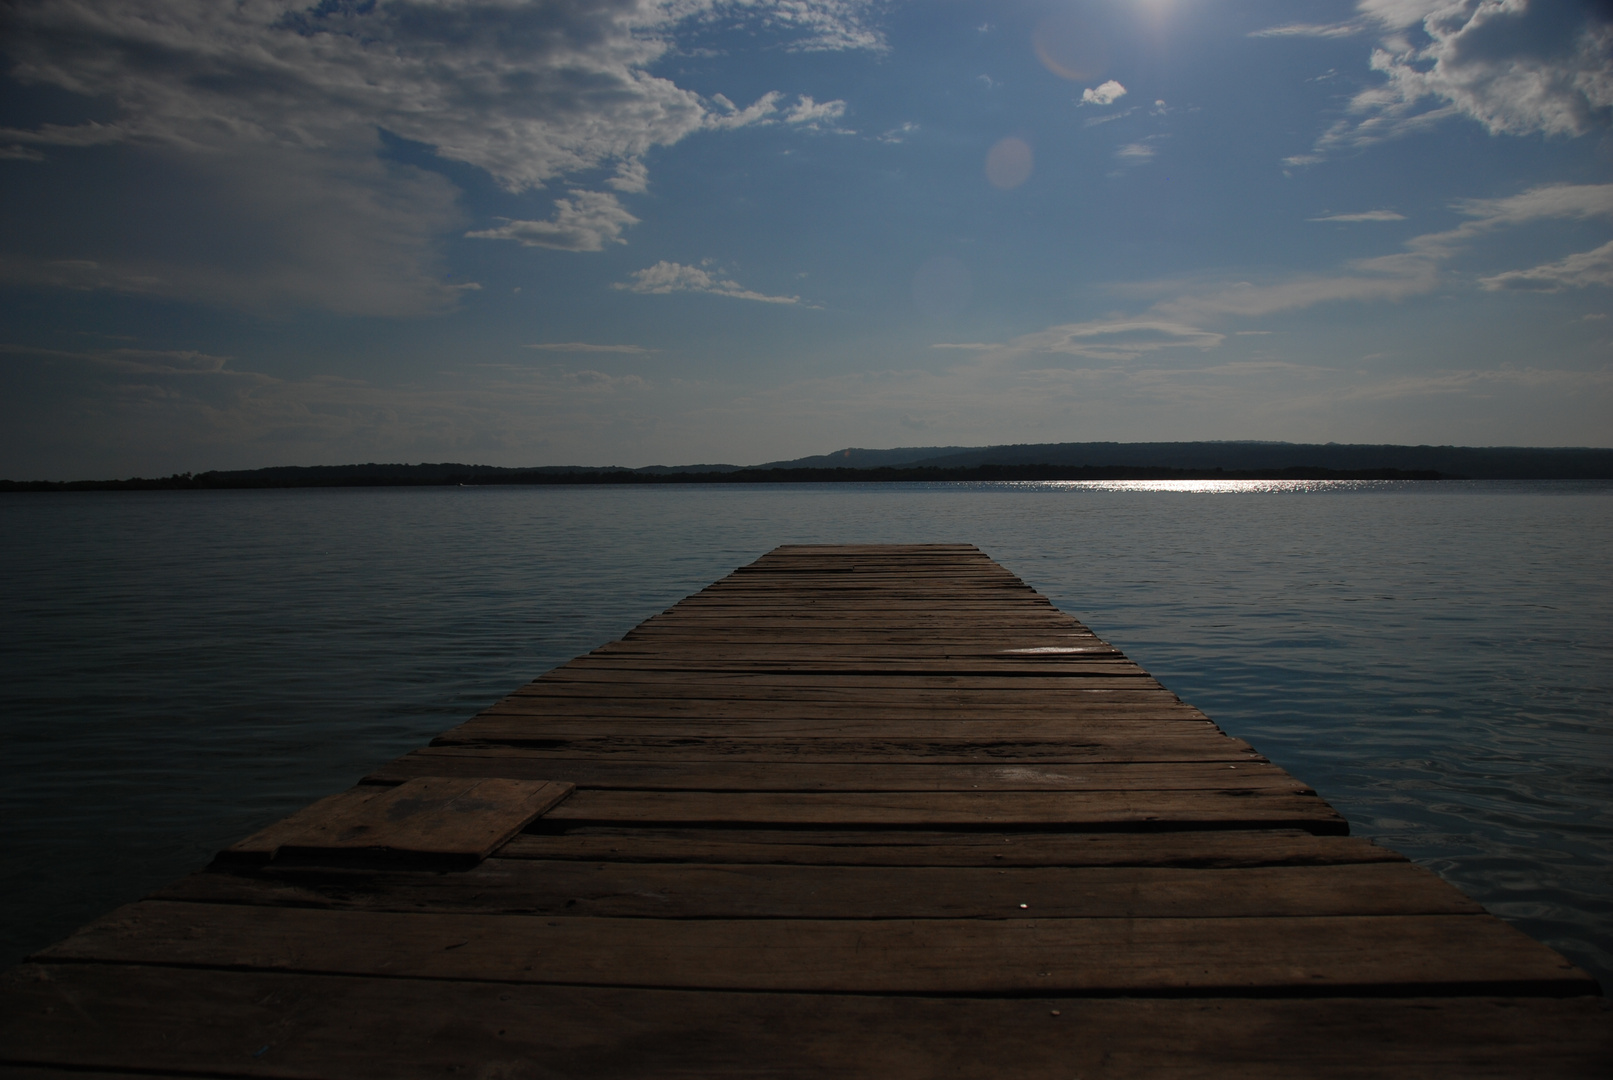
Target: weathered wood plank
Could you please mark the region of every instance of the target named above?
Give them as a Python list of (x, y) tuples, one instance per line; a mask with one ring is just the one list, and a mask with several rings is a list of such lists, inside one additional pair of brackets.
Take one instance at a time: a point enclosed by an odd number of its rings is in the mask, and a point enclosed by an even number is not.
[(498, 750), (427, 747), (404, 756), (366, 775), (365, 784), (396, 784), (421, 776), (492, 776), (539, 780), (563, 772), (569, 781), (582, 787), (656, 790), (753, 791), (821, 791), (1130, 790), (1147, 791), (1261, 788), (1313, 794), (1312, 790), (1270, 762), (1204, 762), (1121, 764), (1088, 764), (1078, 767), (966, 763), (932, 764), (904, 762), (822, 763), (801, 761), (787, 749), (764, 761), (686, 758), (672, 762), (652, 750), (644, 760), (558, 758), (544, 751), (510, 748)]
[(1171, 695), (1155, 691), (1140, 693), (1103, 692), (1049, 695), (1040, 693), (1006, 697), (957, 692), (904, 695), (883, 693), (864, 695), (852, 690), (793, 695), (776, 692), (734, 692), (722, 694), (680, 694), (571, 688), (510, 695), (477, 715), (626, 715), (679, 717), (691, 712), (742, 717), (845, 718), (850, 715), (872, 718), (963, 719), (976, 718), (998, 720), (1019, 716), (1078, 721), (1114, 721), (1168, 719), (1207, 721), (1205, 714)]
[(793, 691), (805, 688), (905, 693), (922, 690), (1011, 695), (1039, 691), (1076, 694), (1108, 690), (1134, 692), (1150, 691), (1174, 698), (1146, 673), (1122, 675), (1084, 673), (1073, 670), (1062, 675), (1037, 671), (1014, 675), (919, 671), (891, 674), (796, 671), (782, 664), (780, 670), (756, 672), (717, 669), (643, 670), (617, 668), (603, 663), (591, 664), (579, 660), (545, 674), (533, 684), (533, 693), (543, 693), (551, 686), (588, 684), (606, 687), (626, 684), (638, 693), (668, 689), (703, 688), (724, 691), (733, 687)]
[(1062, 792), (984, 791), (965, 793), (863, 792), (806, 793), (790, 792), (657, 792), (581, 790), (546, 816), (553, 822), (602, 822), (872, 826), (967, 826), (1005, 828), (1050, 826), (1171, 828), (1301, 828), (1312, 832), (1342, 835), (1349, 830), (1345, 818), (1320, 798), (1281, 791), (1249, 789), (1157, 792), (1076, 791)]
[(691, 635), (674, 637), (639, 636), (626, 638), (583, 654), (578, 660), (591, 661), (642, 658), (678, 658), (706, 662), (721, 662), (731, 659), (782, 658), (806, 660), (850, 659), (862, 662), (908, 661), (913, 662), (986, 661), (1006, 663), (1078, 665), (1088, 669), (1141, 670), (1136, 663), (1109, 647), (1087, 644), (1049, 642), (1046, 636), (995, 643), (926, 643), (886, 644), (796, 640), (784, 635), (739, 639)]
[(432, 744), (443, 745), (473, 741), (513, 743), (606, 736), (623, 738), (673, 736), (685, 739), (728, 739), (749, 737), (779, 740), (821, 738), (876, 741), (943, 742), (950, 740), (973, 740), (977, 744), (1015, 742), (1061, 741), (1073, 756), (1084, 747), (1116, 749), (1124, 753), (1147, 753), (1151, 743), (1193, 751), (1195, 760), (1221, 760), (1238, 751), (1253, 751), (1246, 742), (1232, 740), (1204, 721), (1156, 721), (1126, 725), (1127, 730), (1115, 731), (1116, 726), (1067, 720), (1028, 719), (1019, 721), (969, 720), (867, 720), (715, 719), (702, 722), (650, 718), (493, 715), (473, 720), (443, 733)]
[(690, 862), (831, 866), (1106, 867), (1232, 868), (1270, 866), (1318, 866), (1365, 862), (1405, 862), (1405, 856), (1362, 839), (1281, 829), (1135, 833), (855, 830), (800, 828), (758, 829), (730, 828), (719, 829), (582, 825), (518, 835), (499, 850), (498, 857), (607, 862)]
[(672, 727), (647, 723), (635, 732), (614, 721), (595, 723), (575, 721), (566, 732), (561, 725), (513, 719), (474, 721), (450, 730), (433, 741), (432, 746), (459, 746), (483, 749), (540, 748), (546, 753), (591, 759), (664, 753), (671, 758), (774, 760), (788, 752), (805, 761), (958, 761), (1032, 763), (1236, 762), (1264, 760), (1247, 743), (1224, 737), (1154, 735), (1133, 739), (1122, 734), (1082, 732), (1079, 736), (1037, 736), (1035, 732), (977, 730), (979, 734), (929, 734), (929, 729), (910, 726), (883, 734), (843, 724), (790, 725), (783, 721)]
[(310, 869), (277, 873), (197, 873), (156, 892), (150, 899), (368, 911), (518, 914), (570, 917), (770, 919), (1007, 919), (1035, 911), (1039, 918), (1274, 918), (1291, 916), (1481, 914), (1483, 908), (1426, 870), (1406, 862), (1238, 869), (806, 866), (701, 863), (696, 857), (678, 865), (492, 859), (460, 874)]
[[(1079, 679), (1078, 688), (1107, 687), (1130, 689), (1131, 685), (1117, 680), (1136, 680), (1145, 685), (1156, 685), (1146, 671), (1135, 665), (1109, 662), (1074, 663), (1051, 659), (1006, 657), (998, 658), (916, 660), (841, 658), (820, 659), (798, 655), (717, 658), (662, 657), (645, 653), (633, 656), (581, 656), (566, 669), (578, 681), (601, 682), (594, 674), (642, 672), (660, 680), (663, 676), (702, 672), (725, 677), (732, 675), (811, 675), (848, 679), (864, 676), (918, 676), (941, 675), (954, 678)], [(1033, 689), (1047, 688), (1038, 683)]]
[(345, 911), (146, 901), (121, 908), (34, 957), (40, 962), (99, 961), (435, 979), (464, 979), (667, 988), (872, 993), (1032, 994), (1039, 993), (1497, 993), (1562, 996), (1599, 993), (1594, 980), (1549, 949), (1495, 918), (1482, 915), (1168, 919), (923, 919), (879, 920), (566, 918)]
[(545, 780), (428, 776), (412, 778), (396, 787), (375, 789), (357, 788), (323, 800), (225, 849), (219, 856), (227, 861), (262, 862), (281, 857), (370, 856), (386, 859), (450, 863), (477, 862), (571, 793), (572, 785)]
[(1183, 1080), (1230, 1076), (1264, 1080), (1372, 1080), (1392, 1076), (1453, 1080), (1601, 1080), (1613, 1055), (1613, 1033), (1596, 999), (1087, 999), (1048, 997), (1001, 999), (721, 993), (380, 979), (156, 968), (28, 966), (0, 976), (0, 1050), (5, 1058), (107, 1069), (136, 1060), (152, 1072), (325, 1080), (336, 1075), (431, 1080), (485, 1065), (484, 1075), (523, 1078), (755, 1077), (760, 1069), (775, 1077), (878, 1076), (899, 1080), (1082, 1077), (1086, 1080)]

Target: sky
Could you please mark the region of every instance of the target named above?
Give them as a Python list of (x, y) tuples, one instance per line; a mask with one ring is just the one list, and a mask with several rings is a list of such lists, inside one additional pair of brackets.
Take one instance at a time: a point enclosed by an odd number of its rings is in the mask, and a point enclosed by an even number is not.
[(0, 478), (65, 479), (368, 461), (453, 461), (515, 466), (760, 463), (851, 447), (1224, 439), (1478, 445), (1613, 446), (1613, 4), (1555, 0), (318, 0), (7, 0), (0, 25)]

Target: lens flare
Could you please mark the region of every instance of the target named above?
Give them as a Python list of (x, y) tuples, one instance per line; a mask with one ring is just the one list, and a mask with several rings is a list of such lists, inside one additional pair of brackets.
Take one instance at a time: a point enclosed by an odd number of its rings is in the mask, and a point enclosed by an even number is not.
[(1034, 167), (1034, 156), (1029, 144), (1018, 137), (1007, 137), (996, 143), (987, 154), (985, 168), (987, 179), (995, 187), (1005, 190), (1016, 188), (1028, 179)]
[(1088, 23), (1072, 15), (1065, 14), (1048, 18), (1037, 25), (1032, 35), (1032, 46), (1039, 61), (1053, 74), (1070, 81), (1090, 81), (1102, 74), (1107, 65), (1107, 49), (1102, 39)]

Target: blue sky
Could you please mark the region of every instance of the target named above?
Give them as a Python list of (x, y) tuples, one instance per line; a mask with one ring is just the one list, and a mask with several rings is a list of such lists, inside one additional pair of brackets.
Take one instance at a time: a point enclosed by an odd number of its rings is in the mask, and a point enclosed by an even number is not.
[(1613, 446), (1613, 15), (1605, 4), (1514, 0), (1060, 0), (972, 3), (943, 0), (321, 0), (18, 0), (1, 12), (0, 191), (0, 477), (61, 478), (354, 461), (452, 460), (506, 465), (761, 462), (856, 446), (1203, 439)]

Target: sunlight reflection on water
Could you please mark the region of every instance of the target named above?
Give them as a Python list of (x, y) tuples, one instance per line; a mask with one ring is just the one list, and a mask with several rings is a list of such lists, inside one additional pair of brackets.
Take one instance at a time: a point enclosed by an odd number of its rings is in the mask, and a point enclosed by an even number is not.
[(1066, 480), (1007, 482), (1004, 486), (1031, 489), (1057, 490), (1062, 489), (1107, 492), (1160, 492), (1194, 494), (1262, 494), (1337, 493), (1375, 490), (1426, 482), (1381, 480), (1192, 479), (1188, 480)]

